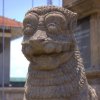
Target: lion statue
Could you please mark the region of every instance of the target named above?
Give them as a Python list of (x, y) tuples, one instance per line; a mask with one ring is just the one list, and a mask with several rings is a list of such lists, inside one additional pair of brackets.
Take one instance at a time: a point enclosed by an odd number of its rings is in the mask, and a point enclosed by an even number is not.
[(27, 80), (26, 80), (24, 96), (24, 100), (97, 100), (97, 98), (95, 90), (88, 84), (85, 73), (83, 62), (81, 56), (80, 58), (80, 53), (76, 44), (76, 40), (75, 39), (74, 34), (76, 23), (76, 13), (74, 13), (65, 8), (52, 6), (42, 6), (40, 7), (36, 7), (29, 10), (25, 15), (25, 17), (23, 21), (23, 33), (24, 35), (22, 45), (22, 51), (25, 56), (30, 62), (28, 70)]

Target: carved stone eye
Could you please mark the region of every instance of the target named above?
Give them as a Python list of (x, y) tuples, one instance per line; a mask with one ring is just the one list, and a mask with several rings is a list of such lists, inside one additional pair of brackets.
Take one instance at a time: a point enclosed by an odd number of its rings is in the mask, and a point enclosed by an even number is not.
[(28, 35), (29, 33), (29, 35), (34, 33), (34, 32), (36, 29), (38, 25), (38, 16), (35, 14), (34, 13), (26, 15), (24, 20), (23, 21), (23, 31), (25, 35)]
[(52, 33), (56, 33), (57, 31), (57, 27), (55, 23), (51, 23), (47, 25), (48, 31)]
[(24, 35), (32, 35), (34, 33), (35, 29), (35, 27), (30, 24), (27, 24), (23, 29)]
[(59, 12), (55, 12), (48, 14), (45, 18), (45, 23), (47, 27), (48, 31), (54, 33), (52, 32), (57, 33), (57, 32), (60, 33), (58, 32), (62, 33), (66, 28), (67, 22), (66, 24), (66, 19), (63, 14), (62, 14)]

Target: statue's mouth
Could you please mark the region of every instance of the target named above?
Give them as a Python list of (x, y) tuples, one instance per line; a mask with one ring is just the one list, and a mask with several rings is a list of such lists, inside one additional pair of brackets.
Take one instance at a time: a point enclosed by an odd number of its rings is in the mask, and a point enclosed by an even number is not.
[(32, 41), (34, 42), (29, 43), (31, 42), (25, 43), (25, 41), (22, 45), (22, 50), (27, 59), (29, 60), (33, 68), (37, 70), (39, 69), (40, 70), (49, 70), (57, 68), (60, 64), (64, 63), (72, 56), (74, 49), (74, 44), (71, 42), (57, 42), (53, 41), (53, 42), (51, 41), (47, 42), (49, 41), (45, 42), (41, 42), (35, 41), (37, 42)]
[(66, 52), (70, 52), (73, 51), (74, 47), (74, 45), (72, 42), (68, 42), (60, 43), (62, 42), (57, 42), (53, 41), (55, 42), (47, 41), (49, 42), (45, 42), (36, 44), (35, 43), (31, 44), (31, 45), (33, 49), (33, 54), (32, 55), (36, 57), (41, 56), (55, 56)]
[(59, 53), (56, 53), (46, 54), (34, 55), (32, 56), (30, 65), (32, 65), (33, 69), (36, 70), (51, 70), (56, 68), (60, 66), (60, 64), (62, 64), (66, 62), (68, 59), (69, 61), (69, 59), (73, 54), (73, 52), (63, 52)]
[(38, 54), (37, 52), (37, 54), (33, 54), (33, 57), (41, 57), (39, 56), (44, 57), (51, 56), (51, 57), (60, 55), (65, 53), (67, 52), (62, 52), (58, 53), (54, 52), (52, 53), (42, 53)]
[(36, 62), (40, 60), (43, 61), (51, 61), (51, 59), (56, 59), (54, 60), (58, 59), (63, 58), (64, 55), (66, 55), (66, 57), (70, 55), (74, 50), (74, 44), (71, 42), (64, 42), (60, 43), (62, 42), (57, 42), (53, 41), (52, 43), (52, 41), (46, 42), (33, 42), (35, 41), (27, 43), (23, 42), (25, 43), (21, 45), (23, 45), (22, 48), (23, 46), (22, 50), (25, 55), (29, 61), (34, 62)]

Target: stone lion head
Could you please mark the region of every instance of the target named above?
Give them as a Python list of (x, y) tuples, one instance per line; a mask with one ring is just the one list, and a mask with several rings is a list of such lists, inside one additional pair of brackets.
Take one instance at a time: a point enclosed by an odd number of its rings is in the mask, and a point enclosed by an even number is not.
[(69, 60), (73, 53), (75, 48), (75, 40), (73, 35), (74, 31), (75, 24), (76, 18), (76, 14), (66, 9), (60, 7), (50, 6), (46, 7), (44, 6), (42, 7), (38, 7), (30, 9), (26, 14), (25, 17), (23, 21), (23, 36), (24, 34), (22, 45), (22, 51), (25, 56), (30, 62), (30, 65), (34, 68), (32, 69), (41, 70), (50, 70), (54, 69), (58, 67), (62, 64)]

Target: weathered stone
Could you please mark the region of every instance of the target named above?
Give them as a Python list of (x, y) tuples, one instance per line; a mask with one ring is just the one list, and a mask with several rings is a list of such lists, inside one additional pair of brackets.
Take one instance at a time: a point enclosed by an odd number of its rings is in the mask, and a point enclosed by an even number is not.
[(29, 68), (28, 71), (28, 75), (25, 87), (24, 100), (97, 100), (97, 97), (94, 89), (89, 86), (86, 77), (83, 62), (81, 56), (80, 58), (80, 53), (76, 44), (76, 42), (73, 34), (76, 24), (76, 14), (66, 9), (59, 7), (51, 6), (45, 7), (47, 6), (43, 7), (39, 7), (33, 8), (26, 13), (23, 23), (24, 28), (23, 29), (24, 36), (22, 44), (22, 51), (25, 56), (30, 62)]

